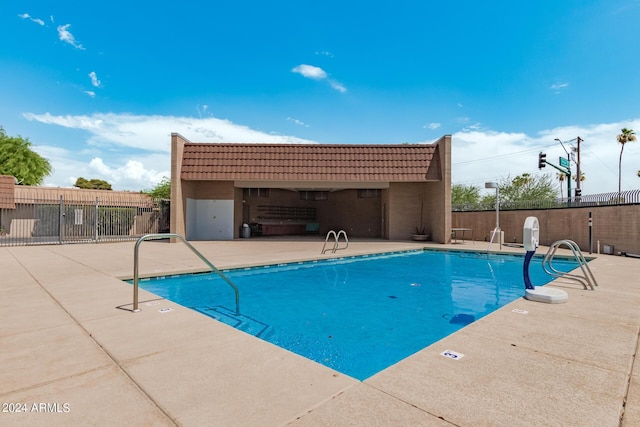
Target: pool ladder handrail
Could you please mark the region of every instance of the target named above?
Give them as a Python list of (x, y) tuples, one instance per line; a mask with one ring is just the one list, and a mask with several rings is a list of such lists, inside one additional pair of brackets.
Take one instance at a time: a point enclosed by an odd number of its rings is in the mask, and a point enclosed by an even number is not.
[[(334, 253), (339, 250), (347, 249), (349, 243), (346, 232), (343, 230), (339, 230), (337, 234), (334, 230), (329, 230), (326, 236), (324, 244), (321, 253), (322, 254), (330, 250)], [(325, 249), (329, 238), (332, 234), (334, 237), (334, 243), (332, 248)], [(341, 235), (343, 235), (346, 243), (345, 247), (339, 247), (339, 239)]]
[(487, 249), (487, 256), (489, 255), (490, 249), (496, 235), (497, 236), (498, 236), (499, 249), (502, 250), (502, 238), (501, 234), (502, 234), (501, 230), (499, 226), (496, 226), (492, 232), (490, 241), (489, 242)]
[[(561, 278), (580, 283), (586, 291), (589, 287), (593, 291), (598, 284), (589, 266), (578, 245), (573, 241), (566, 239), (553, 242), (550, 246), (542, 262), (542, 269), (548, 274), (557, 278)], [(576, 275), (561, 271), (553, 267), (552, 262), (558, 248), (563, 245), (567, 246), (570, 249), (582, 272), (582, 275)]]
[(134, 251), (133, 294), (133, 312), (139, 312), (138, 290), (139, 288), (139, 248), (142, 242), (148, 240), (159, 240), (171, 238), (175, 238), (180, 240), (210, 268), (212, 272), (215, 272), (233, 288), (235, 295), (236, 315), (240, 315), (239, 306), (239, 290), (236, 286), (194, 247), (181, 235), (172, 233), (158, 233), (154, 234), (148, 234), (139, 238), (135, 245)]

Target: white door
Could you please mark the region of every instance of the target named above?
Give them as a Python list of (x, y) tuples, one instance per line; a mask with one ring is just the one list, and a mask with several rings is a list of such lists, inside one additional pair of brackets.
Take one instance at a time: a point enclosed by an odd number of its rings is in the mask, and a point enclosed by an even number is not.
[(187, 220), (186, 227), (186, 236), (187, 240), (233, 240), (233, 210), (234, 204), (233, 200), (212, 200), (188, 199), (186, 216)]

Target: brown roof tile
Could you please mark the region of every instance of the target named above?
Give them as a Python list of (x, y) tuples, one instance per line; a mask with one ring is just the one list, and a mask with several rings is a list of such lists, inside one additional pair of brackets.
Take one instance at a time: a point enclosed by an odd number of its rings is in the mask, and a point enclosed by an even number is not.
[(58, 200), (62, 197), (66, 201), (94, 203), (98, 200), (99, 204), (103, 205), (122, 206), (150, 203), (152, 199), (150, 195), (137, 192), (86, 189), (54, 187), (30, 186), (15, 186), (15, 196), (16, 202), (31, 203), (37, 200), (41, 202)]
[(230, 144), (186, 143), (183, 152), (181, 178), (187, 180), (217, 180), (346, 181), (417, 182), (431, 180), (439, 180), (441, 176), (436, 144), (368, 145), (290, 144), (257, 145), (253, 144)]

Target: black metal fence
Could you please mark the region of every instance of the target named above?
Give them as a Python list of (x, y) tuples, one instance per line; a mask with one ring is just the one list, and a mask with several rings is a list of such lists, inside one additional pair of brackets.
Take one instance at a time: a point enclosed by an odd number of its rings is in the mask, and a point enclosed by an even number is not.
[(0, 246), (16, 246), (40, 244), (52, 244), (100, 242), (134, 240), (145, 234), (163, 232), (167, 232), (169, 228), (169, 202), (165, 200), (121, 200), (113, 199), (102, 201), (98, 197), (95, 201), (65, 200), (62, 196), (58, 199), (21, 199), (17, 198), (5, 199), (0, 198)]
[[(618, 192), (589, 195), (585, 195), (578, 197), (560, 198), (552, 200), (528, 200), (513, 202), (500, 200), (499, 210), (519, 210), (542, 209), (555, 209), (579, 207), (606, 206), (640, 204), (640, 190), (630, 190), (619, 193)], [(456, 212), (467, 211), (487, 211), (496, 209), (495, 203), (469, 203), (465, 204), (452, 204), (452, 211)]]

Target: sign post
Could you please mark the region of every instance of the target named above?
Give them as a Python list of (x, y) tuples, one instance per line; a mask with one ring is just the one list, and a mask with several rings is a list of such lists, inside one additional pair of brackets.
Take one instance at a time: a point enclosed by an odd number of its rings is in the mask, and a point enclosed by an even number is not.
[(559, 166), (553, 164), (546, 160), (546, 154), (541, 152), (539, 154), (539, 169), (543, 168), (547, 164), (558, 170), (562, 173), (566, 175), (567, 179), (567, 206), (570, 207), (571, 205), (571, 175), (570, 162), (568, 158), (559, 157)]

